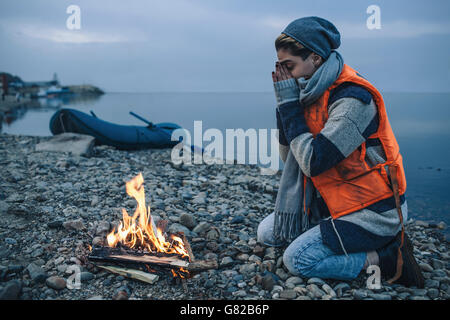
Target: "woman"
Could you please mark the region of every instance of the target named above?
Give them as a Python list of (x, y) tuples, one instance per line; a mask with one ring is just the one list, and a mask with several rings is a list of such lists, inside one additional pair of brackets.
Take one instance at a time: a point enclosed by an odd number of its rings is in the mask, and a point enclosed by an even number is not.
[(276, 246), (288, 245), (283, 256), (283, 262), (292, 274), (313, 277), (351, 280), (370, 265), (378, 265), (382, 275), (390, 281), (410, 286), (423, 287), (424, 279), (412, 253), (412, 244), (404, 232), (403, 223), (407, 219), (406, 184), (402, 160), (396, 140), (388, 121), (382, 96), (374, 86), (356, 71), (344, 63), (341, 55), (336, 50), (340, 44), (340, 35), (333, 23), (318, 17), (304, 17), (291, 22), (275, 41), (278, 59), (275, 70), (272, 75), (277, 102), (276, 116), (279, 132), (280, 154), (285, 164), (275, 205), (275, 211), (261, 222), (258, 228), (258, 241), (267, 245)]

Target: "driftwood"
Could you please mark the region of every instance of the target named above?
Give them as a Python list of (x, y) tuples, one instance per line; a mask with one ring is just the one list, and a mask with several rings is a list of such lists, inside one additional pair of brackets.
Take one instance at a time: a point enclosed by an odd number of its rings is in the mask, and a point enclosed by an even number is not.
[(126, 277), (142, 281), (148, 283), (152, 284), (159, 280), (159, 276), (155, 274), (132, 269), (116, 267), (117, 266), (112, 266), (98, 265), (98, 267), (102, 268), (109, 271)]
[(198, 272), (210, 269), (217, 269), (218, 267), (217, 261), (213, 260), (200, 260), (190, 261), (182, 259), (180, 256), (176, 255), (161, 254), (155, 253), (130, 252), (130, 250), (125, 250), (118, 248), (101, 247), (99, 248), (93, 248), (88, 260), (95, 262), (130, 265), (153, 265), (165, 268), (175, 268), (177, 269), (182, 268), (190, 272)]

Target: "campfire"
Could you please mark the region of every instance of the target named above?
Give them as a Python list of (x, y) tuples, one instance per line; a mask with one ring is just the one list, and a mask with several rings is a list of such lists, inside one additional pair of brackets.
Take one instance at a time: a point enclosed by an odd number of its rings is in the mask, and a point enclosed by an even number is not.
[(188, 241), (183, 233), (169, 234), (165, 232), (168, 222), (167, 220), (160, 220), (155, 225), (150, 210), (150, 206), (146, 206), (143, 175), (141, 173), (126, 183), (126, 193), (138, 202), (133, 217), (122, 207), (122, 221), (106, 237), (107, 246), (93, 247), (89, 259), (100, 267), (110, 271), (146, 282), (152, 283), (158, 280), (158, 273), (170, 270), (173, 277), (185, 278), (190, 276), (192, 272), (201, 271), (206, 269), (217, 268), (217, 261), (196, 261)]

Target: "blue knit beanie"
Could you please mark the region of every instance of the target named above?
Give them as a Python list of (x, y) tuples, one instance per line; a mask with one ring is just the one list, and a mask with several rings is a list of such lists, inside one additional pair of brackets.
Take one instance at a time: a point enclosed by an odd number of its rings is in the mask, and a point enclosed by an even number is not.
[(287, 35), (299, 42), (305, 47), (311, 50), (326, 60), (329, 56), (332, 49), (337, 49), (340, 45), (340, 34), (336, 27), (328, 20), (314, 16), (309, 17), (304, 17), (293, 21), (286, 27), (282, 33)]

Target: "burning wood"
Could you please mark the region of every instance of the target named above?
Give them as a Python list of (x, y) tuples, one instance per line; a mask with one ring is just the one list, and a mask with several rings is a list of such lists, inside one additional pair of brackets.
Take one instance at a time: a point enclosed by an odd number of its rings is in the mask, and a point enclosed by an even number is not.
[(164, 268), (175, 269), (177, 268), (185, 272), (197, 272), (209, 269), (213, 269), (218, 267), (216, 260), (202, 260), (190, 261), (180, 258), (175, 255), (159, 255), (155, 254), (131, 252), (128, 250), (123, 250), (116, 248), (101, 247), (99, 248), (93, 248), (89, 260), (96, 262), (110, 263), (128, 266), (136, 266), (140, 265), (143, 266), (147, 265), (155, 267), (156, 266)]
[[(126, 193), (137, 200), (137, 207), (132, 217), (129, 216), (126, 210), (122, 209), (123, 218), (117, 229), (112, 231), (106, 238), (108, 247), (94, 247), (88, 259), (94, 262), (101, 263), (99, 266), (107, 270), (147, 282), (152, 283), (158, 279), (146, 276), (142, 273), (169, 269), (174, 277), (186, 278), (190, 272), (200, 271), (219, 267), (216, 261), (195, 261), (191, 248), (184, 234), (170, 234), (166, 239), (165, 232), (167, 221), (158, 221), (158, 227), (154, 223), (150, 211), (150, 207), (146, 207), (142, 173), (126, 183)], [(103, 264), (114, 264), (110, 267)]]

